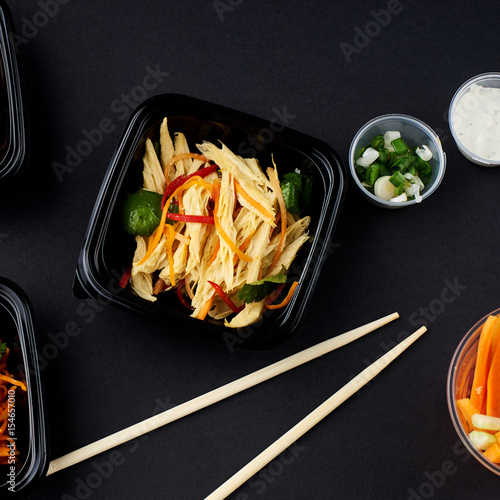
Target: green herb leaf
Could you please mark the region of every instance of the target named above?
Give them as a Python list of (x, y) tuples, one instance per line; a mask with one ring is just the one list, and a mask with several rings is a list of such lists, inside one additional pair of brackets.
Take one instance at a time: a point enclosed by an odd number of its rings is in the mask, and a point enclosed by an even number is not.
[(7, 348), (7, 345), (4, 341), (3, 343), (0, 343), (0, 355), (2, 355), (6, 352)]
[(286, 207), (288, 212), (301, 216), (306, 213), (312, 197), (313, 181), (312, 177), (302, 174), (298, 171), (283, 174), (281, 182), (281, 187)]
[(238, 293), (238, 299), (246, 303), (259, 302), (265, 299), (278, 285), (286, 282), (285, 268), (283, 265), (279, 274), (264, 278), (255, 282), (245, 284)]

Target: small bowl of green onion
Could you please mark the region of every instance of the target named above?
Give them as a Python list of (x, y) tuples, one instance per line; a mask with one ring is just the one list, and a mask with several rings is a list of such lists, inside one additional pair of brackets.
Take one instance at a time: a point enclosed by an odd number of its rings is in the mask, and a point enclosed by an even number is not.
[(394, 209), (420, 203), (437, 189), (443, 178), (446, 166), (446, 157), (438, 135), (425, 123), (411, 116), (400, 114), (387, 114), (372, 119), (361, 128), (354, 137), (349, 150), (349, 164), (351, 173), (356, 183), (365, 197), (374, 204), (380, 207)]

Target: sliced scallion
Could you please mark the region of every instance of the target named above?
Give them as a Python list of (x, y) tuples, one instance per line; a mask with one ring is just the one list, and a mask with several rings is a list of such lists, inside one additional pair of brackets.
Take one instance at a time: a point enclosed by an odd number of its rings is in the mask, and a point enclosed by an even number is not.
[(394, 152), (399, 156), (404, 154), (408, 151), (408, 147), (404, 141), (401, 137), (399, 137), (391, 142), (392, 145), (394, 149)]

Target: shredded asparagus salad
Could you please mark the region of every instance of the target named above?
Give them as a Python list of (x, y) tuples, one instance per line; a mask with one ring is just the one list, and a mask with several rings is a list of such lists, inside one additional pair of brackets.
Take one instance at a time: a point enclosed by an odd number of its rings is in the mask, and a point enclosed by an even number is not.
[[(235, 154), (223, 144), (218, 146), (206, 141), (197, 145), (198, 153), (191, 153), (183, 133), (170, 134), (166, 117), (161, 124), (159, 142), (146, 141), (143, 162), (143, 187), (124, 204), (124, 219), (127, 230), (135, 235), (137, 245), (129, 273), (122, 280), (122, 286), (130, 285), (136, 294), (153, 303), (160, 293), (177, 293), (182, 304), (192, 310), (193, 317), (203, 320), (208, 316), (234, 328), (247, 326), (259, 320), (264, 310), (284, 307), (293, 295), (297, 282), (288, 287), (285, 274), (302, 246), (307, 240), (310, 217), (301, 214), (310, 196), (312, 179), (297, 171), (284, 175), (280, 184), (275, 163), (264, 172), (255, 158), (244, 158)], [(272, 304), (281, 294), (285, 297), (279, 304)]]

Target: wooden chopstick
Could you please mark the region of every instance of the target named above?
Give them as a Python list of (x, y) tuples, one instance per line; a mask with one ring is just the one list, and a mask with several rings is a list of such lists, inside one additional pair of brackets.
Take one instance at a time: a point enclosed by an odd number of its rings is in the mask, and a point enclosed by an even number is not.
[(276, 441), (208, 496), (204, 500), (223, 500), (249, 479), (267, 464), (290, 446), (297, 440), (372, 379), (414, 342), (426, 331), (426, 327), (422, 327), (361, 372), (353, 379), (317, 408)]
[(50, 462), (47, 475), (51, 474), (99, 454), (197, 411), (238, 393), (343, 346), (365, 335), (398, 318), (399, 313), (393, 313), (384, 317), (323, 342), (268, 366), (175, 407), (85, 446)]

